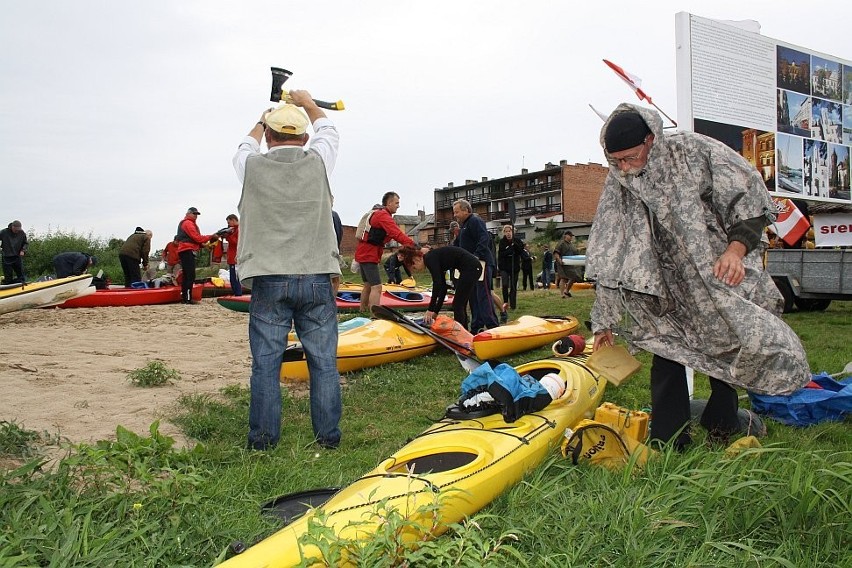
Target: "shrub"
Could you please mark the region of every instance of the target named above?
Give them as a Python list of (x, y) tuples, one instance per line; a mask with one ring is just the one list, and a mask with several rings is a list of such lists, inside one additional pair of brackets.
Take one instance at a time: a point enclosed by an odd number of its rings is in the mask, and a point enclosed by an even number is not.
[(145, 367), (131, 371), (128, 375), (128, 380), (132, 382), (135, 386), (148, 387), (161, 386), (180, 379), (179, 373), (175, 370), (168, 367), (161, 361), (154, 360), (148, 363)]

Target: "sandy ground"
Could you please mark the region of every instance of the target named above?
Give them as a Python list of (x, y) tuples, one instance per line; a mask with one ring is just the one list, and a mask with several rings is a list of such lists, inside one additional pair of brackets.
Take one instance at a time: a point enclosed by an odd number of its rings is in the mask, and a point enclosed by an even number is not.
[[(192, 393), (217, 395), (221, 388), (230, 384), (249, 385), (250, 359), (247, 332), (248, 314), (231, 311), (206, 298), (199, 305), (187, 306), (178, 304), (158, 306), (64, 309), (33, 309), (0, 315), (0, 420), (12, 422), (25, 429), (61, 437), (75, 443), (114, 439), (117, 425), (146, 436), (152, 421), (161, 420), (160, 432), (173, 437), (182, 445), (190, 443), (168, 419), (180, 395)], [(180, 373), (181, 379), (170, 385), (153, 388), (140, 388), (126, 379), (130, 371), (143, 367), (152, 360), (160, 360)]]

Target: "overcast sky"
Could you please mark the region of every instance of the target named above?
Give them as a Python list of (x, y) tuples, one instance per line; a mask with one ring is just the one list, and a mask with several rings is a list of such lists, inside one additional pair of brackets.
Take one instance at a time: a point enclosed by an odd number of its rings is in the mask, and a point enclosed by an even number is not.
[(37, 234), (58, 230), (125, 239), (137, 225), (154, 230), (155, 249), (167, 243), (189, 205), (200, 209), (199, 227), (207, 234), (225, 225), (225, 215), (236, 211), (240, 188), (230, 162), (237, 145), (270, 104), (271, 66), (285, 67), (294, 73), (286, 86), (307, 89), (317, 99), (344, 100), (348, 110), (330, 113), (341, 134), (340, 157), (330, 182), (343, 223), (351, 225), (388, 189), (401, 194), (400, 214), (433, 213), (433, 188), (472, 179), (504, 177), (564, 159), (570, 163), (603, 162), (598, 140), (601, 122), (587, 104), (607, 113), (622, 101), (639, 101), (601, 60), (608, 58), (644, 80), (642, 86), (669, 115), (676, 114), (675, 13), (683, 10), (706, 18), (759, 21), (762, 35), (842, 58), (852, 58), (849, 30), (852, 6), (847, 0), (804, 5), (793, 1), (634, 1), (584, 2), (535, 0), (483, 1), (326, 0), (321, 2), (50, 0), (27, 2), (4, 1), (0, 26), (0, 118), (1, 228), (15, 218)]

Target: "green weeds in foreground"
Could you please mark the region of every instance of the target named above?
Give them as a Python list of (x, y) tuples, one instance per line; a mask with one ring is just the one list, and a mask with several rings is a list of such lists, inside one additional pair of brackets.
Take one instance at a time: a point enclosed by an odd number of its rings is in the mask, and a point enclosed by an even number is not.
[(166, 385), (180, 379), (180, 375), (178, 371), (170, 368), (161, 361), (156, 360), (148, 362), (144, 367), (132, 371), (128, 374), (127, 379), (136, 386), (143, 387), (153, 387)]
[[(245, 388), (231, 386), (218, 397), (185, 396), (177, 422), (188, 435), (203, 442), (190, 451), (175, 448), (172, 440), (159, 433), (156, 423), (144, 437), (119, 429), (115, 441), (72, 447), (70, 455), (49, 470), (40, 458), (30, 459), (41, 443), (35, 435), (5, 422), (0, 429), (0, 566), (208, 566), (229, 555), (229, 544), (237, 539), (250, 544), (277, 531), (281, 525), (259, 514), (259, 505), (277, 496), (313, 488), (344, 486), (369, 470), (436, 419), (457, 396), (463, 373), (453, 357), (439, 352), (407, 362), (348, 374), (344, 390), (343, 445), (337, 450), (322, 450), (312, 444), (309, 406), (304, 387), (285, 389), (282, 443), (272, 452), (244, 451), (248, 398)], [(611, 472), (592, 466), (575, 467), (555, 454), (479, 514), (415, 551), (403, 550), (392, 560), (364, 554), (363, 566), (755, 566), (852, 566), (847, 554), (852, 542), (852, 438), (849, 419), (800, 430), (769, 421), (764, 446), (727, 459), (722, 450), (706, 447), (702, 430), (694, 429), (696, 445), (684, 454), (663, 452), (642, 471)], [(825, 313), (793, 313), (785, 317), (803, 339), (812, 369), (838, 372), (852, 356), (848, 342), (852, 303), (834, 302)], [(543, 291), (520, 293), (519, 313), (569, 313), (586, 320), (593, 292), (578, 292), (568, 301)], [(648, 405), (648, 359), (643, 354), (644, 368), (626, 384), (608, 390), (604, 399), (635, 409)], [(513, 365), (548, 356), (549, 347), (508, 359)], [(696, 397), (708, 396), (706, 379), (696, 377)], [(371, 551), (394, 545), (390, 539), (370, 543)]]

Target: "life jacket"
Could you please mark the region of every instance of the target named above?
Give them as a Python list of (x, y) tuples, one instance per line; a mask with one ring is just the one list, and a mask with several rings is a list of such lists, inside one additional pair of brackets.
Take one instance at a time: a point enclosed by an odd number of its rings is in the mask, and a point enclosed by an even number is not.
[(372, 227), (371, 223), (371, 219), (376, 210), (371, 210), (363, 215), (358, 224), (355, 235), (357, 241), (361, 241), (378, 246), (383, 246), (387, 233), (384, 229), (377, 227)]

